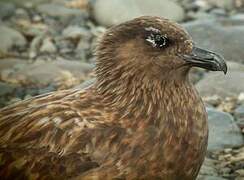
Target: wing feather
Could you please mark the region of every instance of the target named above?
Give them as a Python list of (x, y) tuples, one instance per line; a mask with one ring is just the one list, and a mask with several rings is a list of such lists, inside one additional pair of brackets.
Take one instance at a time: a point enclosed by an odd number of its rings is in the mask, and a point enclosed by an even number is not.
[(92, 156), (94, 145), (94, 138), (92, 139), (95, 129), (101, 129), (104, 119), (102, 117), (104, 113), (101, 105), (97, 106), (91, 103), (96, 101), (91, 101), (89, 94), (85, 91), (73, 90), (75, 91), (64, 91), (52, 93), (21, 102), (0, 110), (0, 177), (6, 177), (13, 180), (17, 177), (39, 179), (64, 179), (69, 177), (78, 175), (90, 169), (98, 167), (99, 163)]

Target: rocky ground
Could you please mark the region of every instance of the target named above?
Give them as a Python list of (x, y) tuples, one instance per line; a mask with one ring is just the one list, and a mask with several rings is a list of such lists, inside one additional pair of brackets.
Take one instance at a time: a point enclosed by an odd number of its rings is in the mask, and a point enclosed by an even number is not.
[(196, 85), (206, 104), (209, 117), (210, 136), (207, 156), (198, 180), (218, 180), (231, 179), (240, 180), (244, 179), (244, 85), (244, 0), (156, 0), (152, 1), (144, 0), (125, 0), (121, 1), (111, 0), (75, 0), (71, 1), (65, 0), (1, 0), (0, 5), (0, 108), (16, 101), (59, 89), (64, 89), (87, 85), (81, 83), (93, 77), (94, 58), (92, 53), (98, 37), (110, 26), (141, 15), (157, 15), (167, 17), (181, 23), (189, 32), (198, 45), (220, 53), (228, 60), (229, 71), (226, 76), (220, 73), (209, 72), (199, 69), (194, 69), (191, 74), (191, 79)]

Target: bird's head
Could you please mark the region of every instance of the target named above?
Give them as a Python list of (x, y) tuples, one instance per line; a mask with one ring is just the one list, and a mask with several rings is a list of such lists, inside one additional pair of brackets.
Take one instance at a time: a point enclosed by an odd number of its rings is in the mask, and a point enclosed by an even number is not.
[(222, 71), (226, 74), (227, 67), (222, 57), (215, 53), (195, 47), (191, 38), (185, 30), (179, 25), (167, 19), (157, 17), (143, 16), (111, 28), (104, 34), (97, 51), (98, 57), (98, 69), (110, 71), (113, 69), (106, 69), (110, 66), (118, 71), (122, 71), (124, 70), (129, 73), (126, 69), (134, 69), (136, 71), (141, 71), (148, 75), (156, 75), (158, 78), (163, 77), (171, 72), (176, 75), (182, 76), (182, 72), (186, 74), (190, 68), (195, 66), (207, 69), (213, 71)]
[(213, 71), (220, 71), (227, 72), (227, 67), (223, 58), (215, 53), (195, 47), (194, 43), (186, 31), (178, 24), (166, 19), (158, 17), (143, 16), (110, 28), (102, 37), (97, 49), (97, 63), (96, 70), (99, 87), (105, 91), (110, 90), (110, 94), (118, 95), (123, 89), (134, 92), (134, 88), (142, 87), (143, 91), (155, 82), (158, 84), (162, 82), (176, 82), (173, 80), (188, 80), (188, 73), (191, 67), (199, 67)]

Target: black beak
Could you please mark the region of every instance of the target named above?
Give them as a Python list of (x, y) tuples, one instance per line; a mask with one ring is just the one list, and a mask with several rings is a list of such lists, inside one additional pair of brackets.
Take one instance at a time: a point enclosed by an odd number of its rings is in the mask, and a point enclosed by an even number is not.
[(182, 57), (189, 65), (203, 68), (208, 70), (215, 71), (223, 71), (225, 75), (227, 72), (227, 66), (225, 62), (223, 57), (213, 52), (212, 52), (202, 49), (195, 47), (194, 47), (191, 54), (185, 55)]

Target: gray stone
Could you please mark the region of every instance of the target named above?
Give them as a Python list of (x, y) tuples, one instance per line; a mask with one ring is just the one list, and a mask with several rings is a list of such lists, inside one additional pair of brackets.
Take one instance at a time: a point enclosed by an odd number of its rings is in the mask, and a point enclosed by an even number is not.
[(83, 37), (91, 37), (91, 35), (88, 30), (83, 27), (75, 26), (70, 26), (66, 28), (65, 28), (62, 33), (63, 37), (69, 39), (79, 39)]
[(197, 180), (226, 180), (223, 178), (218, 176), (218, 170), (216, 166), (216, 163), (217, 165), (218, 161), (212, 159), (206, 158), (205, 158), (204, 162), (200, 170)]
[(199, 20), (183, 24), (198, 46), (214, 51), (218, 52), (224, 56), (226, 60), (240, 62), (244, 63), (244, 53), (243, 49), (244, 45), (244, 19), (239, 19), (223, 18), (221, 19)]
[(206, 157), (202, 166), (199, 174), (203, 175), (207, 175), (216, 176), (218, 174), (216, 169), (215, 166), (215, 161), (211, 159), (207, 158)]
[(212, 10), (211, 11), (210, 13), (220, 17), (222, 16), (223, 17), (227, 16), (227, 12), (223, 9), (219, 8), (216, 8)]
[(205, 176), (200, 176), (196, 179), (199, 180), (228, 180), (224, 178), (223, 177), (213, 176), (211, 176), (207, 175)]
[(15, 85), (14, 87), (14, 85), (2, 82), (0, 82), (0, 97), (3, 96), (9, 95), (9, 94), (13, 93), (16, 87)]
[(239, 100), (237, 101), (244, 104), (244, 92), (240, 93), (237, 100)]
[(244, 72), (244, 65), (237, 62), (229, 61), (227, 61), (228, 71), (232, 72), (235, 71), (239, 71)]
[(44, 37), (44, 35), (41, 35), (37, 36), (31, 41), (29, 51), (29, 57), (31, 58), (35, 58), (37, 55), (39, 51), (43, 41)]
[(26, 10), (22, 8), (17, 8), (15, 11), (15, 16), (18, 17), (18, 18), (23, 20), (30, 21), (30, 17), (27, 11), (28, 10)]
[(2, 72), (6, 69), (13, 69), (14, 71), (14, 67), (17, 66), (17, 68), (22, 67), (26, 65), (26, 61), (22, 61), (22, 60), (15, 58), (17, 59), (13, 58), (9, 58), (5, 59), (1, 59), (0, 62), (0, 74), (2, 74)]
[(212, 5), (220, 8), (230, 9), (228, 10), (232, 9), (234, 4), (233, 5), (233, 0), (208, 0), (211, 4), (214, 4)]
[(192, 2), (192, 7), (193, 5), (194, 9), (200, 9), (202, 11), (207, 11), (212, 8), (213, 8), (207, 1), (203, 0), (196, 0)]
[(201, 80), (205, 73), (206, 73), (203, 69), (197, 68), (192, 68), (189, 74), (189, 78), (192, 83), (195, 84), (200, 80)]
[(231, 19), (236, 20), (244, 20), (244, 13), (240, 13), (233, 15), (231, 18)]
[(236, 122), (240, 128), (244, 130), (244, 104), (243, 104), (239, 106), (235, 109), (234, 113), (235, 119), (236, 117)]
[(90, 49), (90, 46), (89, 39), (83, 39), (85, 40), (80, 40), (77, 46), (76, 53), (77, 51), (77, 53), (81, 51), (88, 50)]
[(242, 135), (240, 131), (240, 130), (235, 123), (233, 118), (230, 114), (216, 110), (211, 108), (207, 108), (208, 118), (209, 128), (209, 132), (208, 151), (210, 151), (221, 150), (225, 148), (228, 148), (236, 146), (240, 146), (244, 143)]
[(46, 87), (38, 90), (38, 94), (43, 94), (55, 91), (56, 89), (54, 86), (50, 85)]
[(18, 84), (26, 86), (45, 87), (51, 84), (56, 87), (72, 87), (81, 83), (87, 78), (87, 74), (93, 69), (93, 66), (89, 64), (76, 61), (70, 61), (62, 59), (54, 61), (50, 61), (38, 60), (33, 63), (29, 63), (25, 61), (18, 60), (12, 59), (5, 59), (0, 61), (0, 79), (6, 82)]
[(0, 55), (8, 53), (12, 48), (17, 47), (21, 47), (25, 46), (27, 42), (25, 38), (22, 34), (15, 30), (2, 24), (0, 24)]
[(72, 41), (68, 40), (70, 39), (65, 39), (62, 37), (57, 39), (56, 38), (56, 43), (58, 47), (60, 53), (64, 54), (73, 52), (75, 50), (76, 46), (76, 44)]
[(182, 21), (184, 18), (184, 11), (182, 7), (176, 3), (172, 1), (168, 0), (155, 0), (151, 1), (145, 0), (122, 0), (124, 1), (118, 0), (97, 0), (93, 5), (93, 15), (98, 23), (105, 26), (109, 26), (121, 23), (122, 22), (144, 15), (150, 15), (166, 17), (175, 21)]
[(244, 104), (243, 104), (239, 106), (235, 109), (234, 113), (236, 118), (240, 119), (244, 119)]
[(37, 6), (37, 10), (41, 13), (48, 15), (52, 17), (63, 18), (71, 18), (71, 17), (80, 15), (83, 13), (80, 10), (76, 9), (69, 8), (64, 6), (60, 4), (52, 3), (48, 3), (46, 4), (42, 4)]
[(244, 65), (238, 63), (232, 62), (227, 62), (228, 70), (227, 74), (225, 75), (224, 75), (220, 72), (211, 72), (206, 74), (205, 77), (196, 84), (196, 87), (200, 93), (204, 97), (217, 95), (223, 98), (228, 97), (238, 96), (240, 93), (244, 92)]
[(233, 0), (196, 0), (196, 3), (201, 7), (206, 7), (204, 6), (211, 7), (217, 7), (227, 9), (229, 10), (233, 8), (234, 2), (233, 4)]
[(13, 15), (15, 10), (15, 5), (11, 3), (4, 2), (0, 2), (0, 19), (2, 19), (2, 20), (9, 17)]
[(193, 11), (189, 11), (191, 12), (187, 13), (187, 17), (190, 19), (195, 19), (193, 20), (197, 19), (199, 20), (206, 19), (212, 19), (216, 17), (214, 15), (204, 11), (199, 11), (195, 12)]
[(58, 50), (57, 49), (52, 40), (50, 39), (52, 38), (46, 38), (45, 40), (44, 38), (42, 45), (40, 49), (40, 52), (54, 53)]
[(2, 0), (0, 1), (6, 2), (13, 3), (17, 5), (24, 5), (30, 3), (35, 6), (36, 5), (41, 3), (53, 1), (54, 0)]
[(221, 73), (217, 72), (213, 72), (209, 73), (201, 80), (196, 84), (196, 87), (201, 95), (202, 96), (206, 97), (207, 96), (211, 96), (218, 95), (224, 98), (227, 97), (235, 97), (237, 96), (244, 91), (244, 72), (241, 72), (235, 71), (233, 72), (229, 72), (226, 76)]

